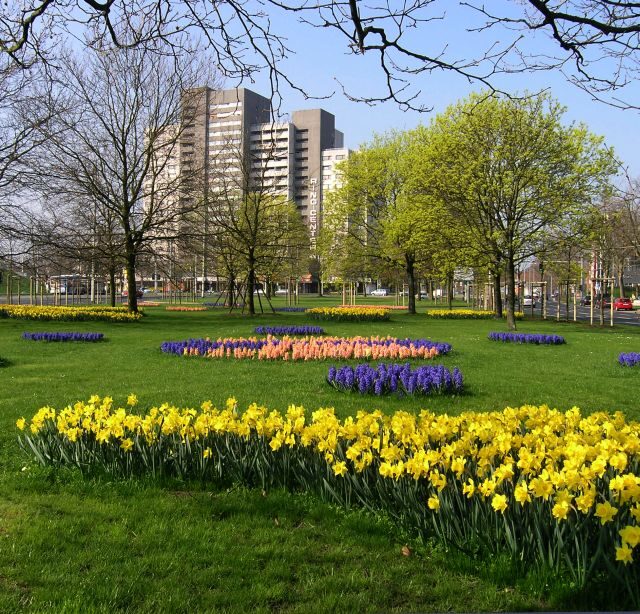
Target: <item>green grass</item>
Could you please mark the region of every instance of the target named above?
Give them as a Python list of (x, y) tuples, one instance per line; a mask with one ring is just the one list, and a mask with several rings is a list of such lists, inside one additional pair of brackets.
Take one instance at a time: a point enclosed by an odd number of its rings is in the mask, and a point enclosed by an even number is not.
[[(147, 612), (170, 611), (487, 611), (608, 606), (593, 600), (599, 591), (578, 595), (559, 579), (516, 576), (505, 562), (473, 561), (434, 545), (420, 543), (387, 522), (359, 512), (347, 512), (320, 503), (310, 496), (238, 490), (212, 492), (198, 484), (84, 481), (74, 472), (39, 469), (17, 446), (15, 420), (47, 404), (58, 407), (93, 394), (110, 395), (123, 404), (129, 392), (137, 393), (142, 408), (165, 401), (197, 407), (206, 398), (218, 404), (235, 395), (241, 408), (254, 400), (281, 411), (293, 402), (309, 409), (332, 405), (342, 417), (363, 409), (418, 411), (424, 407), (440, 412), (501, 409), (508, 405), (547, 403), (564, 410), (576, 405), (585, 411), (622, 409), (629, 418), (640, 419), (636, 400), (640, 371), (617, 366), (619, 351), (640, 351), (640, 329), (619, 327), (612, 330), (552, 322), (521, 322), (520, 331), (564, 334), (565, 346), (526, 346), (487, 341), (489, 330), (506, 330), (503, 322), (467, 321), (428, 321), (425, 317), (394, 313), (389, 323), (361, 324), (311, 322), (304, 314), (263, 315), (253, 319), (219, 312), (170, 313), (151, 307), (141, 323), (129, 324), (0, 321), (0, 538), (0, 611), (124, 611)], [(380, 398), (338, 393), (324, 382), (328, 363), (269, 363), (179, 358), (160, 353), (160, 342), (196, 336), (249, 336), (256, 324), (297, 324), (316, 323), (336, 335), (375, 334), (432, 338), (453, 344), (453, 353), (436, 361), (463, 370), (467, 391), (460, 397)], [(21, 340), (24, 331), (103, 331), (108, 341), (96, 344), (46, 343)], [(402, 556), (402, 545), (410, 544), (412, 556)], [(328, 298), (308, 302), (329, 303)]]

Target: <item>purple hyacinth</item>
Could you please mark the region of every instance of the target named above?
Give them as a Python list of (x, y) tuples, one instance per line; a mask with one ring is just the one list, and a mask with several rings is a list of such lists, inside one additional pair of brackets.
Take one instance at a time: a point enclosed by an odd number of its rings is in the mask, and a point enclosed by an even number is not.
[(330, 367), (327, 381), (336, 388), (343, 391), (357, 391), (361, 394), (373, 393), (378, 396), (391, 393), (411, 395), (419, 394), (424, 395), (436, 393), (457, 393), (463, 390), (463, 376), (456, 366), (451, 373), (445, 366), (421, 366), (412, 371), (409, 363), (400, 364), (396, 363), (379, 363), (375, 369), (366, 363), (357, 365), (355, 369), (350, 366), (345, 366), (340, 368)]
[(557, 335), (531, 334), (527, 333), (499, 332), (490, 332), (487, 337), (491, 340), (505, 343), (512, 342), (510, 343), (546, 345), (557, 345), (566, 343), (564, 337)]
[(59, 332), (42, 332), (38, 333), (24, 332), (22, 336), (23, 339), (38, 341), (57, 342), (65, 342), (69, 341), (80, 342), (97, 342), (103, 339), (103, 333), (81, 333)]
[(636, 365), (640, 363), (640, 353), (634, 352), (628, 353), (621, 353), (618, 358), (619, 363), (623, 366), (627, 366), (631, 367)]
[(255, 334), (288, 335), (321, 335), (325, 332), (322, 327), (316, 326), (305, 325), (303, 326), (259, 326), (254, 329)]

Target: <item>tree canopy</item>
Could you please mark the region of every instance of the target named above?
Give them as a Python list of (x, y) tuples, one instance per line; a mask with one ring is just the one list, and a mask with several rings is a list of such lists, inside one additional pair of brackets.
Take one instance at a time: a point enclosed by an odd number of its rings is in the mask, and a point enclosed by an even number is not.
[(427, 127), (419, 130), (424, 143), (420, 157), (421, 170), (417, 175), (423, 191), (441, 200), (452, 216), (471, 231), (471, 246), (479, 258), (488, 257), (494, 279), (495, 301), (500, 313), (500, 278), (504, 273), (507, 284), (507, 317), (509, 326), (515, 329), (515, 267), (541, 250), (543, 241), (552, 228), (566, 223), (569, 218), (583, 214), (604, 194), (610, 177), (617, 167), (613, 152), (603, 144), (602, 138), (593, 135), (582, 125), (566, 125), (562, 123), (564, 109), (547, 94), (513, 99), (479, 93), (451, 106)]

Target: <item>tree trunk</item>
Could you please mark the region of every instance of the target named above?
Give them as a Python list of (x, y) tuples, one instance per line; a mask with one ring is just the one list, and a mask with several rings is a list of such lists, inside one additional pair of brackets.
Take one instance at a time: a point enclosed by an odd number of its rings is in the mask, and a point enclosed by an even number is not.
[(448, 309), (450, 310), (452, 309), (453, 289), (453, 274), (448, 274), (447, 277), (447, 301)]
[(109, 269), (110, 298), (110, 303), (113, 308), (116, 304), (116, 267), (112, 264)]
[(508, 330), (516, 330), (515, 315), (515, 268), (513, 256), (509, 255), (506, 261), (506, 283), (507, 287), (506, 308), (506, 317)]
[(405, 254), (406, 271), (408, 282), (408, 313), (412, 314), (416, 314), (415, 293), (416, 279), (415, 281), (414, 259), (411, 255)]
[(227, 302), (226, 306), (232, 309), (235, 307), (235, 277), (231, 274), (229, 274), (228, 281), (228, 285), (227, 296), (226, 300)]
[(125, 245), (125, 268), (127, 276), (127, 281), (128, 299), (127, 303), (129, 312), (138, 312), (137, 297), (136, 264), (136, 251), (133, 242), (130, 238), (126, 238)]
[(248, 260), (247, 292), (248, 311), (251, 316), (255, 315), (254, 291), (256, 274), (255, 276), (255, 261), (252, 254), (250, 252)]
[[(624, 275), (621, 265), (618, 269), (617, 278), (618, 286), (620, 290), (620, 296), (621, 298), (625, 298), (624, 282)], [(613, 300), (613, 295), (611, 296), (612, 300)]]
[(493, 283), (494, 281), (493, 290), (494, 307), (495, 315), (496, 319), (501, 319), (503, 315), (502, 303), (501, 292), (501, 277), (499, 272), (495, 271), (493, 274)]

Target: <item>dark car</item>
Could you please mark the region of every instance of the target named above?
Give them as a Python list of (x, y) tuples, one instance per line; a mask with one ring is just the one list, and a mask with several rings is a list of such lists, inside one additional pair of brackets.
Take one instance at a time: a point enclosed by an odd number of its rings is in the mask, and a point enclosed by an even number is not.
[(591, 295), (589, 294), (585, 294), (580, 300), (580, 305), (585, 306), (590, 306), (591, 304)]
[(595, 307), (598, 308), (604, 307), (605, 308), (611, 306), (611, 295), (609, 294), (606, 294), (602, 295), (597, 295), (595, 303)]
[[(143, 298), (144, 294), (144, 293), (143, 289), (137, 289), (136, 292), (136, 297), (139, 298)], [(124, 297), (128, 297), (128, 290), (126, 289), (124, 289), (122, 293), (123, 298)]]
[(633, 311), (633, 304), (630, 298), (625, 298), (619, 297), (614, 300), (613, 308), (617, 311), (624, 310)]

